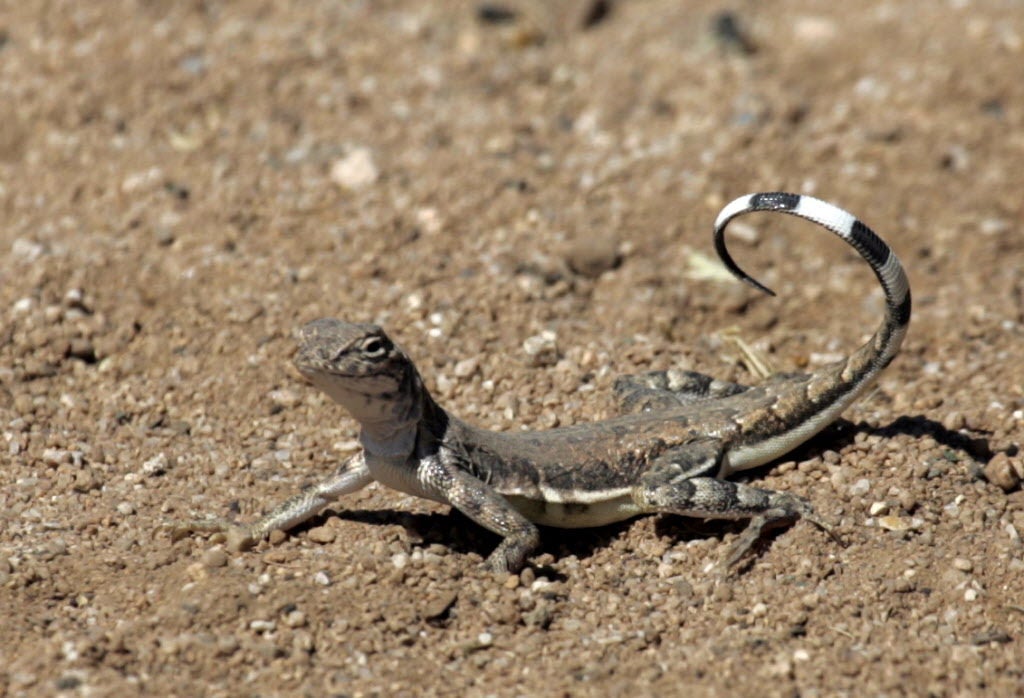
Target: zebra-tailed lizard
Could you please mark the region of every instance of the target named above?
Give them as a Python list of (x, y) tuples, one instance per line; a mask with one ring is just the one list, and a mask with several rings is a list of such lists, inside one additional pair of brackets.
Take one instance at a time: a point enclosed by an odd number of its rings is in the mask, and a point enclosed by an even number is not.
[(911, 296), (906, 275), (898, 259), (878, 236), (846, 211), (812, 197), (781, 193), (761, 193), (738, 198), (721, 211), (713, 229), (716, 251), (730, 272), (763, 291), (772, 292), (738, 268), (725, 247), (724, 228), (738, 215), (756, 211), (778, 211), (813, 221), (848, 242), (875, 272), (885, 294), (885, 315), (875, 334), (847, 358), (809, 374), (778, 374), (755, 388), (723, 381), (692, 371), (668, 370), (618, 378), (614, 389), (625, 414), (605, 421), (533, 432), (495, 432), (477, 428), (448, 413), (431, 397), (410, 357), (378, 326), (322, 318), (302, 327), (295, 366), (314, 385), (338, 402), (360, 423), (362, 451), (346, 460), (331, 477), (286, 501), (252, 525), (209, 520), (182, 525), (177, 531), (225, 531), (230, 549), (245, 549), (275, 530), (287, 530), (317, 514), (327, 503), (376, 481), (400, 491), (447, 504), (504, 539), (487, 560), (495, 571), (519, 571), (541, 540), (536, 524), (569, 528), (598, 526), (657, 511), (703, 518), (751, 519), (725, 561), (728, 567), (740, 560), (767, 528), (804, 518), (829, 531), (803, 497), (728, 481), (724, 478), (783, 456), (830, 424), (864, 391), (896, 355), (907, 330), (911, 312)]

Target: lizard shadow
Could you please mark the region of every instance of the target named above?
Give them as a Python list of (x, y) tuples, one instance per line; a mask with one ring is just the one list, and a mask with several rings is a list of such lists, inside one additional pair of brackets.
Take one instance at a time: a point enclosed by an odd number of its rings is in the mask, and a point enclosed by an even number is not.
[[(923, 415), (901, 415), (887, 425), (876, 426), (863, 422), (854, 422), (840, 418), (820, 433), (799, 446), (781, 459), (787, 461), (798, 461), (820, 456), (826, 451), (839, 449), (855, 442), (858, 433), (885, 438), (902, 435), (918, 438), (928, 436), (946, 448), (964, 452), (977, 461), (988, 462), (995, 454), (988, 440), (982, 436), (974, 436), (947, 428), (940, 423)], [(778, 460), (749, 472), (757, 473), (769, 470)], [(984, 432), (973, 432), (978, 435)]]
[[(294, 529), (298, 531), (319, 526), (332, 517), (370, 525), (399, 525), (404, 529), (409, 543), (416, 547), (424, 548), (437, 544), (456, 554), (476, 553), (485, 559), (501, 542), (501, 537), (481, 527), (455, 509), (447, 513), (413, 513), (392, 509), (333, 510), (329, 509)], [(569, 556), (585, 558), (607, 545), (630, 527), (631, 520), (607, 526), (573, 530), (541, 527), (541, 546), (534, 555), (548, 553), (559, 559)], [(552, 580), (565, 579), (563, 574), (543, 565), (529, 565)]]

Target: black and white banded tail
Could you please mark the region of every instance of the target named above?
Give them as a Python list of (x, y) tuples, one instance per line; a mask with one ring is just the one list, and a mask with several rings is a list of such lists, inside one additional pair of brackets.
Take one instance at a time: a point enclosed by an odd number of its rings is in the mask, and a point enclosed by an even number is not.
[(726, 205), (716, 219), (714, 233), (716, 252), (730, 272), (743, 281), (771, 295), (772, 291), (742, 270), (733, 260), (726, 247), (724, 233), (728, 223), (738, 216), (756, 211), (771, 211), (789, 214), (814, 222), (835, 234), (855, 249), (871, 268), (880, 282), (885, 298), (885, 314), (881, 324), (869, 340), (846, 359), (809, 377), (807, 382), (791, 383), (792, 400), (780, 399), (765, 419), (785, 422), (789, 427), (772, 439), (773, 443), (756, 442), (764, 425), (751, 422), (746, 429), (749, 445), (745, 453), (741, 447), (733, 456), (731, 470), (757, 466), (774, 452), (779, 453), (785, 445), (802, 441), (816, 433), (833, 420), (864, 391), (896, 355), (907, 331), (911, 313), (911, 296), (908, 279), (900, 262), (884, 241), (857, 218), (834, 205), (809, 196), (776, 192), (752, 194), (738, 198)]

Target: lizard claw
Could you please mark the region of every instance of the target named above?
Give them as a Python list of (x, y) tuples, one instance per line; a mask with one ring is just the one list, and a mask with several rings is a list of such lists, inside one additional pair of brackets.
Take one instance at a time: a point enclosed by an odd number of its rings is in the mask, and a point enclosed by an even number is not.
[(843, 548), (847, 548), (849, 544), (837, 533), (832, 525), (826, 522), (814, 514), (802, 516), (802, 519), (810, 523), (823, 532), (826, 533), (833, 542)]
[(519, 572), (525, 563), (525, 558), (518, 561), (512, 559), (507, 550), (502, 550), (500, 546), (486, 559), (485, 564), (488, 569), (496, 575), (503, 576)]
[(539, 533), (535, 527), (531, 526), (505, 538), (486, 560), (487, 567), (493, 572), (499, 575), (516, 574), (522, 570), (530, 553), (534, 551), (539, 544)]
[(765, 531), (800, 519), (805, 520), (825, 533), (837, 544), (841, 547), (847, 547), (847, 543), (837, 534), (833, 527), (818, 516), (804, 500), (792, 497), (800, 505), (795, 513), (791, 511), (777, 512), (766, 512), (753, 517), (747, 527), (741, 534), (726, 556), (722, 563), (722, 568), (728, 573), (735, 572), (740, 569), (740, 564), (746, 557)]

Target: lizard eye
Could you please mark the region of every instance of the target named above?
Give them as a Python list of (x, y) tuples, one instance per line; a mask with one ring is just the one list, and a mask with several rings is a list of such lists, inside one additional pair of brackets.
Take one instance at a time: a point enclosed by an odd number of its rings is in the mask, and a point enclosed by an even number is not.
[(372, 358), (382, 357), (386, 352), (387, 347), (384, 341), (380, 338), (376, 337), (371, 337), (362, 345), (362, 353), (366, 356)]

